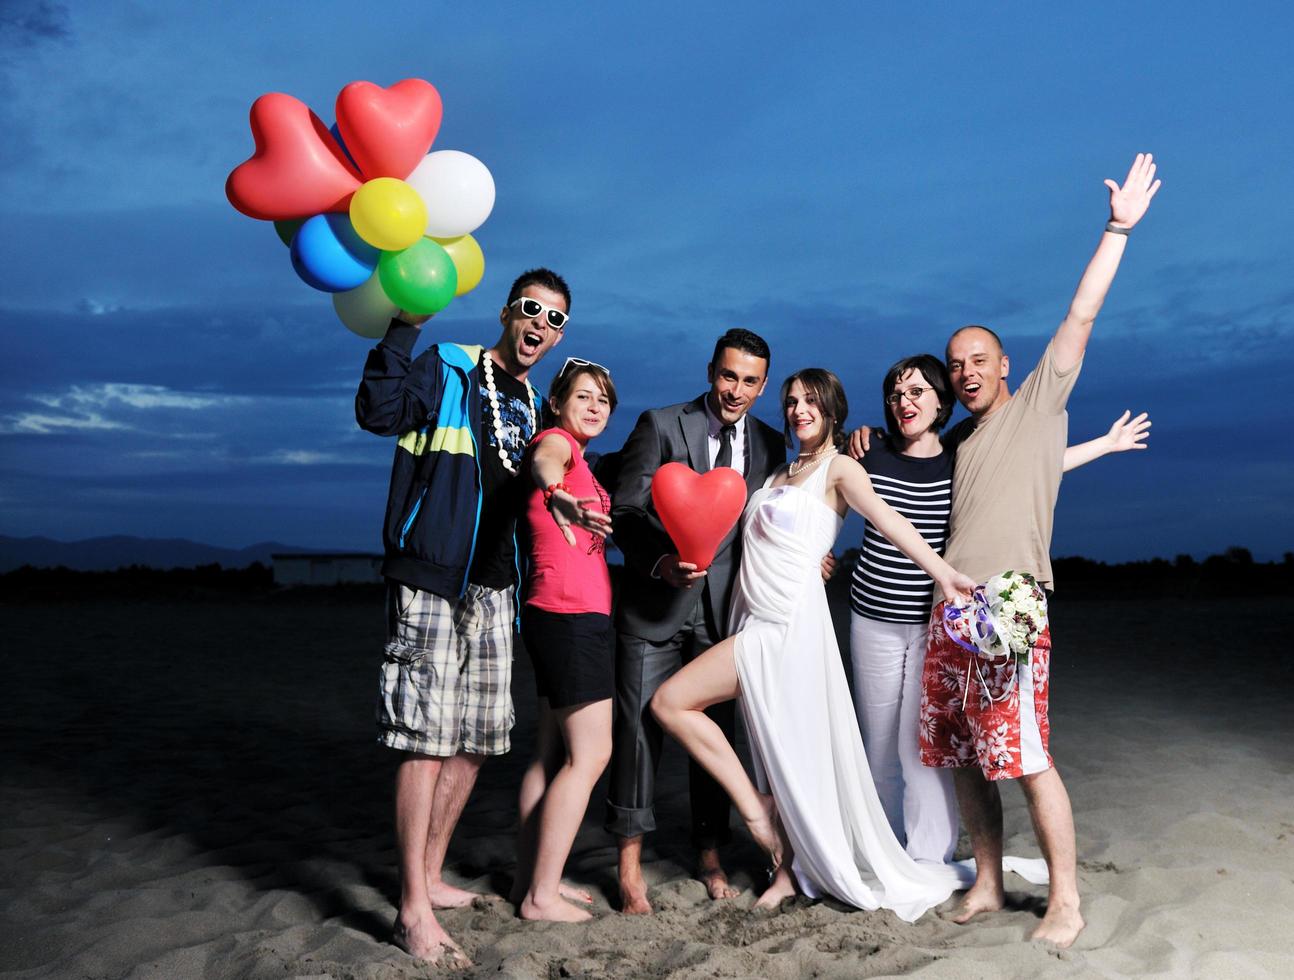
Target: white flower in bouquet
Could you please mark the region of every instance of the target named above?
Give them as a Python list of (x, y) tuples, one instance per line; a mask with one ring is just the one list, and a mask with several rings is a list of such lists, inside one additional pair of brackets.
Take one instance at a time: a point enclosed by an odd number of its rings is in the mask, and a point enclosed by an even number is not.
[(1047, 625), (1046, 595), (1031, 575), (1010, 570), (989, 579), (983, 589), (987, 612), (996, 636), (986, 636), (977, 645), (985, 656), (994, 659), (1012, 658), (1023, 660)]

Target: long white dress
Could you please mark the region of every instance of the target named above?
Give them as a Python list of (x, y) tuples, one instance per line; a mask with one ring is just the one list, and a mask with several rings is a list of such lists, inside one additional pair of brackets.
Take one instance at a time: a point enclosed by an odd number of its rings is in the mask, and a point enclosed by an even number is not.
[(964, 866), (914, 863), (893, 835), (875, 789), (851, 701), (819, 569), (840, 530), (843, 520), (825, 501), (824, 493), (830, 461), (823, 462), (802, 486), (763, 487), (753, 495), (745, 510), (742, 560), (731, 613), (741, 703), (759, 786), (772, 793), (794, 852), (793, 870), (802, 891), (813, 898), (826, 894), (861, 909), (889, 908), (909, 923), (968, 884), (973, 873)]

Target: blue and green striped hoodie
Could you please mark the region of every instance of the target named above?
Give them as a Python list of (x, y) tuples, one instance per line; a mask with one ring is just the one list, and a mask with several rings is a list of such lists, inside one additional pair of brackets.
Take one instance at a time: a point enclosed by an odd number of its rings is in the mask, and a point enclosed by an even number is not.
[[(393, 463), (383, 535), (385, 554), (383, 574), (390, 579), (449, 598), (461, 596), (467, 587), (480, 517), (482, 494), (477, 442), (482, 412), (477, 370), (481, 346), (436, 343), (411, 362), (410, 353), (420, 329), (394, 320), (382, 341), (369, 353), (356, 399), (356, 418), (361, 428), (383, 436), (399, 436)], [(538, 413), (542, 406), (531, 388)]]

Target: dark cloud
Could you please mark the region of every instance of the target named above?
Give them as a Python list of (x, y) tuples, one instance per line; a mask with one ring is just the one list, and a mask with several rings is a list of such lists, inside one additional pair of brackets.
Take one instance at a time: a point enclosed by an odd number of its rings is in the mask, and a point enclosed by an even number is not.
[(0, 6), (0, 48), (24, 48), (52, 42), (66, 42), (72, 39), (71, 19), (66, 5), (45, 0), (5, 0)]
[[(262, 91), (292, 91), (328, 119), (336, 89), (357, 76), (383, 83), (431, 71), (447, 107), (438, 147), (472, 151), (492, 168), (500, 196), (480, 239), (488, 260), (484, 284), (432, 321), (425, 338), (491, 343), (503, 290), (519, 269), (546, 263), (569, 277), (576, 295), (569, 335), (532, 378), (541, 388), (570, 353), (611, 366), (623, 401), (598, 449), (619, 446), (641, 410), (699, 394), (715, 336), (735, 324), (761, 332), (774, 348), (772, 378), (755, 414), (780, 425), (776, 386), (794, 368), (827, 365), (845, 380), (854, 422), (877, 421), (879, 376), (899, 356), (940, 349), (954, 327), (984, 321), (1003, 333), (1019, 380), (1055, 328), (1103, 219), (1100, 181), (1129, 150), (1152, 138), (1167, 180), (1150, 221), (1138, 228), (1070, 406), (1075, 437), (1097, 435), (1122, 408), (1149, 409), (1156, 422), (1150, 452), (1099, 463), (1065, 480), (1056, 549), (1119, 558), (1280, 539), (1277, 550), (1291, 546), (1276, 508), (1291, 484), (1266, 442), (1294, 422), (1272, 368), (1287, 361), (1294, 307), (1281, 166), (1293, 138), (1273, 97), (1289, 67), (1279, 31), (1253, 40), (1241, 62), (1219, 54), (1214, 19), (1092, 7), (1061, 36), (1037, 18), (825, 9), (795, 20), (793, 44), (780, 6), (753, 5), (740, 20), (701, 5), (682, 19), (561, 5), (544, 15), (565, 56), (545, 61), (538, 89), (533, 59), (502, 57), (517, 36), (516, 12), (482, 6), (406, 12), (405, 36), (435, 39), (435, 66), (416, 42), (391, 50), (389, 25), (353, 4), (323, 5), (317, 18), (286, 17), (250, 4), (170, 16), (150, 6), (0, 2), (0, 167), (15, 190), (0, 205), (6, 240), (0, 298), (0, 450), (1, 530), (58, 535), (168, 532), (236, 545), (263, 536), (336, 547), (372, 540), (380, 520), (391, 443), (356, 430), (350, 403), (368, 347), (337, 324), (328, 297), (299, 284), (271, 227), (236, 214), (222, 197), (225, 174), (252, 151), (246, 109)], [(1113, 12), (1130, 28), (1112, 39), (1102, 25)]]
[(20, 169), (37, 155), (39, 146), (37, 136), (38, 122), (31, 117), (33, 107), (19, 97), (18, 75), (28, 69), (29, 56), (38, 49), (52, 45), (69, 45), (73, 38), (70, 15), (65, 5), (44, 0), (4, 0), (0, 5), (0, 130), (5, 134), (0, 143), (0, 171)]

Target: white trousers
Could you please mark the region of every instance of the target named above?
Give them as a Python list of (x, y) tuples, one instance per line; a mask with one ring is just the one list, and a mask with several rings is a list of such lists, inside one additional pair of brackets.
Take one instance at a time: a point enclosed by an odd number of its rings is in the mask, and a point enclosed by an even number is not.
[(951, 770), (925, 767), (920, 761), (918, 732), (922, 687), (922, 671), (928, 636), (927, 625), (890, 623), (869, 619), (851, 611), (851, 651), (855, 707), (872, 776), (892, 832), (913, 859), (947, 864), (953, 855), (958, 835), (957, 807)]

